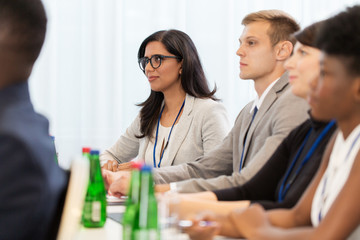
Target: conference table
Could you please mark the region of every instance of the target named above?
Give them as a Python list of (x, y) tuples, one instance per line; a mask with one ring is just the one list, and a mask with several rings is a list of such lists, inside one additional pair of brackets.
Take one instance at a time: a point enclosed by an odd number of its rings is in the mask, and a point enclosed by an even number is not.
[[(81, 226), (79, 233), (76, 239), (81, 240), (121, 240), (122, 238), (122, 225), (119, 223), (109, 218), (107, 218), (104, 227), (100, 228), (86, 228), (83, 226)], [(123, 213), (125, 210), (125, 206), (121, 205), (116, 205), (118, 206), (107, 206), (107, 213)]]
[[(86, 228), (82, 226), (81, 227), (76, 237), (76, 240), (122, 240), (122, 225), (112, 219), (107, 218), (105, 225), (101, 228)], [(123, 213), (125, 210), (125, 206), (121, 205), (117, 205), (115, 206), (107, 206), (107, 213)], [(167, 239), (174, 240), (189, 240), (188, 234), (180, 233), (175, 236), (173, 235)], [(217, 240), (229, 240), (232, 238), (225, 238), (220, 236), (215, 238)], [(165, 240), (168, 238), (165, 236)]]

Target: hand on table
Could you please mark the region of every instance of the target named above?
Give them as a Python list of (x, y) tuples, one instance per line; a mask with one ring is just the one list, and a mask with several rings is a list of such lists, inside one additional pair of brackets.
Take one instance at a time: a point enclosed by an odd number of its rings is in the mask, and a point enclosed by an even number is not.
[(103, 180), (104, 178), (104, 183), (107, 190), (108, 190), (111, 184), (118, 178), (120, 177), (115, 173), (117, 172), (114, 172), (107, 170), (103, 168), (101, 169)]
[(211, 213), (207, 212), (200, 215), (194, 219), (192, 221), (192, 226), (190, 227), (184, 228), (184, 232), (186, 232), (189, 236), (191, 240), (212, 240), (216, 234), (217, 235), (220, 231), (220, 224), (216, 221), (216, 217)]
[(270, 227), (271, 225), (265, 210), (262, 206), (258, 204), (255, 204), (246, 209), (241, 209), (235, 210), (230, 213), (230, 218), (233, 224), (236, 229), (243, 237), (247, 238), (251, 238), (257, 235), (257, 233), (261, 232)]
[[(108, 188), (108, 190), (109, 194), (115, 196), (119, 198), (122, 196), (126, 196), (128, 192), (130, 177), (131, 179), (131, 172), (127, 171), (113, 172), (109, 172), (108, 170), (108, 176), (113, 179), (113, 181), (109, 181)], [(112, 177), (115, 175), (115, 178)]]
[(155, 191), (158, 193), (164, 193), (170, 190), (170, 184), (158, 184), (156, 185), (155, 186)]
[(109, 160), (103, 165), (102, 169), (114, 172), (121, 171), (127, 171), (131, 170), (132, 162), (119, 163), (115, 160)]

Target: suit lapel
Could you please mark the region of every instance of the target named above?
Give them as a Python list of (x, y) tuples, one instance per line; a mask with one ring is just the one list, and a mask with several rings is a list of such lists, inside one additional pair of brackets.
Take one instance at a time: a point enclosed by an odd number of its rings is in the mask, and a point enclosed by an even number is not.
[(178, 122), (175, 126), (176, 126), (175, 132), (172, 134), (170, 139), (168, 153), (168, 157), (167, 161), (172, 165), (174, 161), (176, 155), (183, 142), (187, 135), (191, 125), (193, 118), (193, 114), (191, 114), (191, 113), (193, 109), (195, 98), (187, 94), (186, 96), (184, 109), (182, 114)]
[[(247, 143), (244, 147), (245, 140), (245, 136), (246, 136), (249, 129), (252, 117), (252, 113), (250, 113), (250, 110), (253, 102), (252, 102), (248, 104), (246, 108), (241, 111), (243, 111), (242, 115), (241, 126), (239, 132), (239, 161), (235, 161), (235, 165), (234, 166), (237, 171), (240, 169), (240, 161), (243, 149), (244, 149), (244, 154), (246, 154), (245, 148), (246, 149), (248, 144)], [(248, 141), (249, 140), (245, 141), (248, 142)]]
[[(280, 79), (278, 81), (270, 90), (267, 94), (250, 127), (248, 130), (246, 141), (244, 148), (244, 153), (243, 162), (244, 160), (243, 166), (245, 165), (245, 161), (248, 150), (255, 131), (259, 123), (264, 117), (266, 113), (271, 107), (277, 99), (278, 97), (278, 93), (282, 91), (288, 84), (288, 77), (287, 73), (284, 73)], [(248, 125), (249, 127), (250, 123), (252, 117), (252, 113), (247, 113), (249, 114), (248, 121), (249, 121)]]

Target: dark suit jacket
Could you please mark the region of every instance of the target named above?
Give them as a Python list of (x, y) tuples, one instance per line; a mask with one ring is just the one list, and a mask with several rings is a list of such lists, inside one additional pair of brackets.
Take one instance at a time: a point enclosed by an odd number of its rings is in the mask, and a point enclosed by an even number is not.
[(52, 141), (49, 136), (47, 119), (35, 112), (31, 103), (27, 83), (22, 83), (0, 90), (0, 207), (0, 239), (49, 239), (49, 231), (53, 226), (54, 219), (61, 204), (62, 198), (66, 189), (68, 179), (66, 173), (58, 167), (54, 159), (55, 155), (55, 149)]

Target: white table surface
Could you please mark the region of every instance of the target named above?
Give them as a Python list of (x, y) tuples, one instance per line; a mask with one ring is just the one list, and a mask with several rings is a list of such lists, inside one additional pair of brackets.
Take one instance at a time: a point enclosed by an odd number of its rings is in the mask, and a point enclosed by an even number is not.
[[(121, 240), (122, 238), (122, 225), (115, 221), (109, 218), (107, 218), (104, 227), (100, 228), (86, 228), (82, 226), (81, 227), (75, 239), (78, 240)], [(121, 213), (125, 211), (125, 206), (107, 206), (107, 212), (110, 213)], [(180, 234), (176, 237), (172, 236), (171, 240), (189, 240), (189, 239), (186, 234)], [(230, 238), (219, 237), (214, 238), (217, 240), (223, 240), (228, 239)], [(163, 239), (161, 240), (165, 240), (167, 239)]]
[[(83, 226), (81, 226), (79, 233), (76, 239), (81, 240), (95, 240), (99, 239), (104, 240), (121, 240), (122, 238), (122, 225), (109, 218), (107, 218), (104, 227), (100, 228), (86, 228)], [(107, 206), (107, 212), (110, 213), (120, 213), (125, 211), (125, 206)]]

